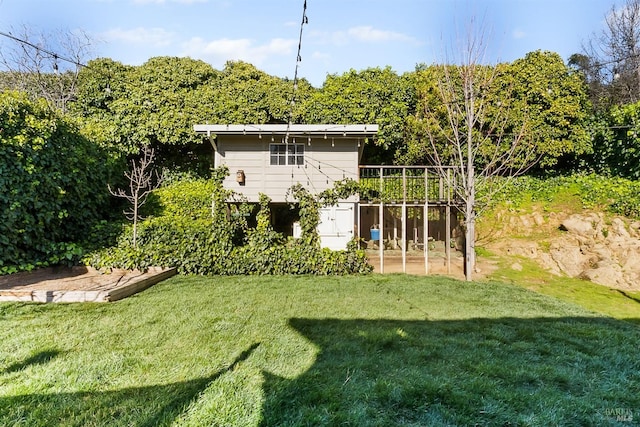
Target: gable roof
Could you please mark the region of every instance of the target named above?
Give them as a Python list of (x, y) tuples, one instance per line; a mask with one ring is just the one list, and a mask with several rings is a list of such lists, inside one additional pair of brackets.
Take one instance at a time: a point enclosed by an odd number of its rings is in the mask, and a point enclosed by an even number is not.
[(376, 124), (352, 124), (348, 125), (336, 124), (239, 124), (232, 125), (227, 124), (200, 124), (193, 127), (195, 132), (199, 134), (204, 134), (208, 136), (214, 135), (251, 135), (288, 134), (293, 136), (298, 135), (310, 136), (315, 135), (339, 135), (345, 137), (351, 136), (356, 137), (367, 137), (376, 135), (380, 126)]

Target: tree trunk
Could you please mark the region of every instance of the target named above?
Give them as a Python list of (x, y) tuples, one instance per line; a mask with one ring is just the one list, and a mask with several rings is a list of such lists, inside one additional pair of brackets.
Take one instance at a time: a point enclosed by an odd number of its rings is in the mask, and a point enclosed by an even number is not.
[(473, 280), (472, 274), (475, 269), (476, 261), (476, 250), (475, 246), (476, 222), (475, 213), (472, 204), (471, 206), (468, 202), (465, 211), (465, 219), (464, 250), (464, 276), (467, 281)]
[(465, 277), (467, 281), (472, 281), (472, 274), (475, 268), (475, 173), (473, 165), (469, 161), (467, 172), (467, 185), (468, 193), (466, 198), (465, 211), (465, 254), (464, 267)]
[(476, 112), (474, 88), (474, 76), (472, 73), (465, 81), (466, 88), (465, 103), (466, 113), (467, 133), (466, 146), (467, 150), (466, 165), (466, 192), (465, 221), (466, 225), (465, 230), (465, 277), (467, 281), (471, 281), (473, 270), (475, 266), (475, 197), (476, 193), (475, 184), (475, 176), (474, 153), (473, 149), (474, 145), (473, 125), (476, 121)]
[(136, 192), (134, 200), (133, 213), (133, 247), (137, 249), (137, 233), (138, 213), (138, 201), (139, 201), (137, 192)]
[(464, 267), (465, 279), (468, 281), (472, 281), (472, 275), (475, 268), (475, 218), (473, 212), (469, 213), (468, 208), (466, 214), (469, 215), (465, 220), (466, 224), (465, 229), (465, 252)]

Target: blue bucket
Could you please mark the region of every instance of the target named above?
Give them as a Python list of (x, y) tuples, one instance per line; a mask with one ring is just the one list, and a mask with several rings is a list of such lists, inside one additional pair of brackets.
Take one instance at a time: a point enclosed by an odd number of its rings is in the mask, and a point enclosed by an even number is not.
[(377, 241), (380, 240), (380, 230), (378, 229), (370, 229), (371, 240)]

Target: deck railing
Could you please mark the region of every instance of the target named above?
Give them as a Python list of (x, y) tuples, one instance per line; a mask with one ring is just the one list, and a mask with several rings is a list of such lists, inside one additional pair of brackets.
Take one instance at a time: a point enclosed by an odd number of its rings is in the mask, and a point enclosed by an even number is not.
[(378, 203), (382, 202), (389, 203), (438, 203), (447, 204), (456, 203), (457, 199), (455, 189), (459, 182), (459, 176), (455, 167), (415, 166), (360, 166), (359, 180), (363, 190), (360, 196), (361, 201), (368, 201), (372, 203)]

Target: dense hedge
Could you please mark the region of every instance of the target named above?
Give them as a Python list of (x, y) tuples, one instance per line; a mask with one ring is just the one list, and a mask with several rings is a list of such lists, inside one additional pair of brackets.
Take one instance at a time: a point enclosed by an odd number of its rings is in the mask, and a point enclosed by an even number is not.
[(583, 169), (591, 170), (604, 175), (622, 177), (635, 180), (640, 179), (640, 101), (632, 104), (621, 106), (613, 106), (610, 110), (595, 117), (591, 126), (593, 145), (592, 153), (584, 158)]
[(82, 137), (70, 123), (50, 110), (45, 102), (30, 102), (24, 94), (4, 92), (0, 94), (0, 219), (0, 275), (47, 265), (77, 261), (81, 252), (76, 242), (82, 239), (94, 223), (100, 219), (108, 201), (107, 182), (107, 162), (104, 155), (95, 144)]
[[(131, 230), (124, 233), (116, 246), (96, 251), (85, 258), (85, 262), (99, 269), (120, 268), (135, 268), (144, 269), (152, 266), (175, 267), (184, 274), (228, 275), (261, 274), (308, 274), (331, 275), (366, 273), (372, 271), (363, 252), (354, 243), (345, 251), (321, 250), (316, 230), (318, 202), (309, 194), (299, 190), (302, 234), (302, 239), (286, 239), (272, 229), (269, 219), (269, 199), (262, 195), (259, 206), (244, 204), (231, 207), (225, 202), (230, 194), (222, 189), (220, 174), (214, 175), (213, 181), (197, 180), (175, 183), (154, 192), (155, 199), (154, 216), (148, 218), (139, 225), (137, 249), (131, 245)], [(248, 214), (257, 210), (255, 226), (249, 227)]]

